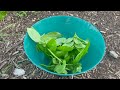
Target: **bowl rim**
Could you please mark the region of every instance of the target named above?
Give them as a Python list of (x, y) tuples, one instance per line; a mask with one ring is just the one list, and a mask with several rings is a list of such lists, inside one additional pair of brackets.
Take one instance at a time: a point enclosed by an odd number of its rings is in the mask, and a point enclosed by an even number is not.
[[(94, 65), (90, 68), (86, 70), (83, 72), (79, 72), (72, 74), (59, 74), (48, 70), (44, 68), (39, 65), (38, 65), (35, 63), (33, 61), (27, 54), (25, 48), (23, 48), (24, 50), (27, 57), (30, 62), (32, 62), (32, 64), (33, 64), (40, 69), (49, 73), (52, 74), (60, 76), (70, 76), (82, 74), (87, 72), (91, 70), (97, 66), (102, 60), (104, 57), (106, 53), (106, 43), (104, 38), (102, 34), (99, 30), (98, 28), (88, 21), (83, 19), (79, 17), (74, 16), (60, 15), (57, 15), (53, 16), (49, 16), (38, 21), (33, 24), (32, 27), (35, 27), (33, 26), (40, 22), (50, 18), (61, 17), (70, 17), (78, 19), (86, 22), (93, 26), (95, 29), (96, 27), (96, 29), (100, 35), (103, 39), (104, 45), (105, 45), (103, 55), (102, 55), (100, 60)], [(24, 37), (24, 41), (27, 35), (27, 32)], [(25, 44), (23, 40), (23, 47), (24, 47)]]

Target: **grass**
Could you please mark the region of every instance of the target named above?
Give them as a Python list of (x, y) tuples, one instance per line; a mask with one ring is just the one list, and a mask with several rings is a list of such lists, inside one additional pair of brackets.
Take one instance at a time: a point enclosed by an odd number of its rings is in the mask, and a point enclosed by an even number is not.
[(27, 16), (27, 15), (26, 11), (20, 11), (16, 13), (16, 16), (21, 17)]

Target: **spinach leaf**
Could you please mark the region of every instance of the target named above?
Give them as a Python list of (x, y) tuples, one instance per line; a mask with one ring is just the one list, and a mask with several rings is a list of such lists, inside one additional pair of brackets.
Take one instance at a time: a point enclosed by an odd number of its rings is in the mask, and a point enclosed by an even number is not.
[(33, 28), (27, 28), (27, 31), (30, 38), (35, 42), (37, 42), (37, 43), (41, 41), (41, 37), (39, 33)]
[(70, 43), (66, 43), (61, 46), (65, 46), (72, 47), (74, 44), (74, 42), (68, 42)]
[(84, 40), (78, 37), (76, 33), (74, 34), (74, 38), (75, 38), (82, 42), (82, 44), (86, 44), (85, 45), (87, 44), (89, 40)]
[(74, 66), (73, 71), (72, 69), (72, 73), (81, 72), (82, 67), (80, 63), (76, 63)]
[(65, 56), (64, 55), (68, 52), (64, 51), (56, 51), (55, 54), (56, 56), (61, 58)]
[(52, 39), (56, 39), (62, 36), (61, 35), (61, 34), (57, 32), (51, 32), (46, 34), (45, 34), (42, 36), (41, 37), (42, 40), (47, 43), (48, 41)]
[(73, 38), (68, 38), (66, 41), (66, 43), (68, 43), (72, 42)]
[(45, 49), (42, 44), (37, 43), (36, 46), (37, 50), (40, 51), (45, 51)]
[(54, 39), (58, 38), (62, 36), (59, 32), (50, 32), (46, 34), (45, 34), (44, 38), (47, 37), (52, 37)]
[(88, 54), (88, 50), (90, 46), (90, 41), (87, 41), (87, 44), (85, 49), (84, 50), (83, 57), (87, 52)]
[(49, 48), (48, 50), (51, 54), (53, 56), (58, 60), (60, 61), (58, 62), (62, 62), (62, 60), (55, 55)]
[(52, 59), (53, 64), (58, 64), (58, 60), (57, 62), (56, 58), (52, 58)]
[(69, 62), (70, 58), (71, 58), (70, 55), (66, 55), (64, 58), (65, 61), (68, 62)]
[(54, 71), (60, 74), (67, 74), (67, 72), (65, 68), (66, 68), (66, 61), (64, 60), (62, 64), (55, 65), (57, 66), (54, 68)]
[(37, 51), (41, 51), (47, 55), (48, 56), (50, 56), (50, 52), (46, 49), (48, 48), (46, 48), (41, 44), (37, 43), (36, 47)]
[(61, 45), (66, 42), (66, 38), (60, 38), (56, 39), (56, 41), (58, 46)]
[(74, 39), (73, 39), (76, 45), (77, 44), (82, 44), (80, 40), (79, 39), (74, 37)]
[(66, 51), (72, 51), (73, 49), (73, 47), (65, 46), (61, 46), (57, 47), (57, 50)]
[(74, 46), (77, 48), (85, 48), (86, 45), (82, 44), (75, 44)]
[(80, 53), (77, 55), (73, 61), (73, 63), (78, 63), (83, 56), (88, 52), (88, 49), (90, 45), (90, 42), (89, 42), (84, 49), (82, 49)]
[(54, 39), (52, 39), (47, 43), (46, 47), (47, 45), (47, 49), (48, 48), (53, 52), (55, 52), (57, 47), (56, 40)]

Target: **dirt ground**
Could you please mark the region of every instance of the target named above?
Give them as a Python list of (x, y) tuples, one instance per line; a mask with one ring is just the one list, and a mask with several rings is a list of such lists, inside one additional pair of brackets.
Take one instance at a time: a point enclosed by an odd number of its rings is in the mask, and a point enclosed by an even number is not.
[[(0, 21), (0, 79), (120, 79), (120, 57), (119, 57), (116, 59), (110, 56), (108, 52), (112, 50), (115, 51), (119, 56), (120, 54), (120, 11), (26, 11), (26, 15), (21, 17), (17, 15), (16, 14), (17, 11), (9, 11), (8, 16), (2, 21)], [(94, 68), (93, 70), (89, 71), (86, 73), (71, 77), (62, 77), (50, 74), (46, 72), (41, 70), (35, 66), (29, 61), (28, 60), (24, 52), (23, 47), (23, 38), (26, 32), (26, 28), (31, 26), (31, 25), (39, 20), (52, 15), (63, 15), (76, 16), (84, 19), (92, 23), (93, 24), (102, 32), (106, 42), (107, 49), (106, 54), (101, 63)], [(14, 69), (18, 66), (22, 68), (26, 71), (25, 75), (19, 77), (14, 75), (13, 74)]]

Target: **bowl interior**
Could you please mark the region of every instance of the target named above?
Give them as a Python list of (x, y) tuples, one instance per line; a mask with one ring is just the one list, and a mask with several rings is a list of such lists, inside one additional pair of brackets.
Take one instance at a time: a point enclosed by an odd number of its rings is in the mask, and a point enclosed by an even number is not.
[[(85, 39), (89, 39), (91, 44), (88, 52), (81, 60), (80, 62), (82, 63), (82, 72), (78, 73), (75, 74), (74, 75), (78, 74), (83, 73), (89, 70), (90, 70), (96, 66), (102, 59), (105, 53), (105, 44), (103, 36), (101, 34), (97, 28), (90, 23), (82, 19), (76, 17), (70, 16), (52, 16), (47, 18), (46, 18), (39, 21), (33, 25), (34, 28), (41, 34), (42, 34), (55, 31), (60, 32), (65, 37), (72, 37), (74, 34), (75, 33), (81, 38), (85, 40)], [(26, 34), (24, 40), (24, 49), (26, 54), (31, 62), (38, 67), (44, 70), (53, 74), (60, 75), (53, 72), (51, 72), (47, 70), (43, 67), (40, 66), (40, 64), (48, 64), (49, 62), (48, 58), (41, 52), (38, 52), (36, 48), (36, 43), (31, 40), (27, 33)], [(72, 75), (74, 74), (65, 74), (67, 75), (63, 75), (63, 76), (67, 76)]]

